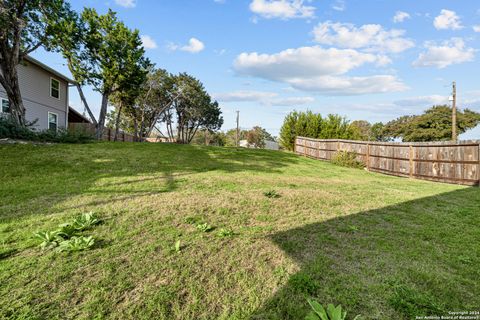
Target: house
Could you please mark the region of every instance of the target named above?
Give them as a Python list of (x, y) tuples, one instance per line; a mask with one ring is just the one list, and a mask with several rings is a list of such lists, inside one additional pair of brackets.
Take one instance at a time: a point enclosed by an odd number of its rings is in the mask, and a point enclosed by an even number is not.
[[(17, 66), (21, 94), (26, 112), (25, 118), (29, 122), (35, 122), (32, 128), (36, 130), (44, 130), (48, 129), (55, 130), (68, 127), (68, 120), (69, 108), (68, 104), (69, 98), (69, 86), (75, 82), (60, 73), (31, 57), (26, 57), (23, 62)], [(8, 97), (4, 88), (0, 84), (0, 96), (1, 108), (0, 112), (4, 115), (9, 113)]]

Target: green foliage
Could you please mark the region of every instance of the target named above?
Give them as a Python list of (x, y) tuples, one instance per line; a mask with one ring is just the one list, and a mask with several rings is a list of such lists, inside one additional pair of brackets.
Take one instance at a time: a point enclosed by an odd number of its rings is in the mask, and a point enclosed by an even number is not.
[(48, 46), (54, 33), (52, 26), (64, 16), (71, 12), (70, 6), (66, 1), (60, 0), (30, 0), (26, 1), (10, 0), (2, 0), (0, 3), (0, 50), (1, 54), (0, 65), (0, 83), (5, 90), (8, 96), (10, 104), (10, 111), (14, 122), (21, 126), (25, 126), (25, 113), (18, 80), (17, 66), (24, 62), (24, 58), (41, 46)]
[(350, 124), (346, 118), (338, 115), (330, 114), (323, 119), (320, 114), (316, 114), (310, 111), (304, 112), (299, 112), (295, 111), (287, 115), (280, 130), (280, 143), (285, 149), (293, 151), (294, 149), (295, 138), (298, 136), (323, 139), (360, 139), (360, 135), (358, 129)]
[(222, 113), (219, 105), (217, 101), (213, 101), (211, 97), (206, 91), (202, 83), (197, 79), (185, 73), (181, 73), (174, 77), (174, 89), (171, 96), (175, 97), (171, 108), (167, 108), (163, 114), (161, 120), (166, 123), (168, 135), (172, 138), (174, 137), (174, 129), (173, 125), (176, 124), (176, 139), (177, 143), (188, 144), (192, 141), (198, 129), (204, 129), (212, 131), (216, 131), (220, 129), (223, 123)]
[(217, 236), (222, 238), (226, 237), (230, 237), (234, 235), (234, 233), (232, 229), (228, 228), (221, 228), (217, 234)]
[(71, 132), (61, 128), (56, 131), (51, 130), (37, 131), (34, 130), (30, 127), (35, 123), (28, 124), (25, 126), (20, 126), (10, 118), (0, 118), (0, 138), (6, 138), (40, 142), (65, 143), (85, 143), (93, 141), (93, 137), (87, 133), (79, 132)]
[(197, 225), (196, 226), (197, 230), (201, 231), (202, 232), (206, 232), (204, 233), (212, 231), (215, 228), (213, 227), (207, 223), (202, 223)]
[(180, 253), (181, 251), (181, 242), (182, 241), (178, 240), (175, 242), (175, 246), (174, 248), (176, 253)]
[[(346, 320), (347, 312), (342, 310), (342, 308), (339, 304), (336, 308), (333, 304), (328, 304), (326, 310), (322, 305), (316, 301), (312, 299), (307, 299), (309, 305), (310, 305), (311, 309), (310, 313), (306, 316), (305, 320)], [(360, 319), (358, 314), (353, 320)]]
[(78, 231), (73, 224), (69, 222), (69, 223), (60, 224), (59, 229), (57, 229), (58, 235), (64, 239), (68, 239), (76, 235), (77, 235)]
[(40, 247), (43, 249), (50, 249), (58, 246), (58, 242), (62, 240), (64, 240), (60, 238), (59, 232), (57, 231), (58, 230), (54, 231), (36, 232), (35, 237), (39, 238), (42, 242), (41, 241)]
[(88, 213), (84, 213), (80, 216), (74, 219), (72, 224), (75, 229), (79, 231), (83, 231), (93, 227), (94, 226), (100, 223), (100, 221), (95, 215), (92, 211)]
[(331, 162), (337, 165), (354, 168), (363, 168), (364, 164), (356, 159), (357, 156), (355, 152), (343, 151), (339, 151), (334, 154), (334, 155), (331, 160)]
[(58, 248), (59, 251), (81, 251), (92, 247), (95, 241), (92, 236), (87, 237), (83, 236), (78, 236), (79, 232), (86, 230), (101, 222), (96, 218), (93, 212), (89, 212), (75, 218), (73, 221), (61, 224), (58, 229), (53, 231), (39, 232), (34, 235), (42, 241), (40, 247), (43, 249), (47, 249)]
[[(384, 134), (393, 138), (400, 138), (405, 142), (441, 141), (446, 141), (452, 139), (452, 108), (445, 105), (435, 106), (425, 111), (423, 114), (414, 116), (403, 116), (387, 123), (384, 129)], [(461, 134), (477, 126), (480, 122), (480, 113), (466, 109), (463, 112), (457, 109), (457, 133)]]
[(87, 237), (82, 236), (76, 237), (78, 236), (74, 236), (67, 240), (61, 241), (58, 246), (58, 251), (63, 252), (72, 252), (81, 251), (92, 248), (95, 243), (95, 239), (91, 236)]
[(280, 194), (276, 193), (278, 192), (274, 190), (271, 190), (267, 191), (263, 193), (264, 195), (265, 196), (269, 198), (279, 198), (280, 196)]
[(264, 129), (259, 126), (255, 126), (250, 130), (246, 131), (246, 139), (249, 145), (253, 145), (256, 148), (264, 148), (266, 143), (264, 142), (267, 141), (274, 141), (274, 139), (270, 133), (269, 133)]

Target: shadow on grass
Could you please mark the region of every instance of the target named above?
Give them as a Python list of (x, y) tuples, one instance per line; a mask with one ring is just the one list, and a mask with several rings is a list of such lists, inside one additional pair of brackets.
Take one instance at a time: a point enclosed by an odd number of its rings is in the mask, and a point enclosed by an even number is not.
[(294, 154), (264, 150), (191, 146), (187, 145), (162, 144), (114, 143), (95, 143), (82, 145), (35, 146), (31, 145), (0, 146), (0, 176), (6, 183), (0, 186), (0, 222), (8, 222), (14, 219), (44, 214), (46, 209), (80, 194), (105, 195), (106, 199), (98, 201), (92, 201), (92, 205), (109, 203), (108, 195), (113, 196), (111, 201), (124, 200), (138, 196), (175, 191), (179, 188), (178, 180), (181, 176), (212, 171), (230, 173), (246, 171), (259, 172), (277, 172), (286, 166), (296, 162), (300, 159)]
[(271, 240), (297, 262), (301, 270), (290, 277), (287, 284), (250, 317), (254, 319), (303, 319), (308, 311), (307, 297), (313, 297), (323, 304), (331, 303), (340, 304), (349, 312), (349, 319), (360, 313), (365, 319), (415, 319), (415, 316), (446, 315), (448, 311), (477, 310), (480, 303), (480, 268), (480, 250), (480, 188), (473, 187), (403, 203), (378, 209), (342, 217), (274, 234)]

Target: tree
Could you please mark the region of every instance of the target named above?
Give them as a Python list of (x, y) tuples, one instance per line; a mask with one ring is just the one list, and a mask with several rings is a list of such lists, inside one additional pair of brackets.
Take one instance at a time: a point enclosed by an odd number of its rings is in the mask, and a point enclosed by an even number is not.
[(371, 126), (371, 136), (373, 141), (386, 142), (392, 140), (389, 136), (386, 135), (385, 130), (385, 125), (381, 122), (377, 122)]
[(294, 150), (295, 141), (297, 134), (296, 125), (299, 115), (298, 111), (293, 111), (286, 116), (284, 120), (283, 124), (280, 130), (280, 144), (286, 149), (292, 151)]
[(252, 129), (245, 132), (245, 136), (247, 141), (249, 145), (252, 145), (256, 148), (265, 148), (266, 142), (267, 141), (275, 141), (272, 135), (265, 130), (266, 129), (259, 127), (261, 126), (254, 126)]
[(310, 111), (304, 112), (299, 112), (295, 111), (287, 115), (280, 130), (280, 143), (285, 149), (293, 151), (296, 137), (300, 136), (323, 139), (359, 139), (358, 133), (355, 127), (350, 125), (350, 122), (344, 117), (338, 115), (330, 114), (323, 119), (320, 114), (316, 114)]
[[(65, 17), (56, 25), (54, 41), (52, 49), (57, 48), (67, 60), (67, 64), (74, 78), (78, 83), (77, 88), (84, 104), (97, 128), (97, 139), (102, 136), (106, 118), (108, 103), (115, 94), (115, 101), (132, 101), (132, 93), (137, 94), (136, 90), (140, 85), (150, 64), (144, 56), (144, 51), (138, 30), (131, 30), (122, 22), (118, 20), (115, 13), (110, 10), (104, 15), (100, 15), (93, 9), (85, 8), (80, 17), (73, 13)], [(89, 107), (81, 88), (85, 84), (91, 85), (102, 97), (99, 117), (96, 119)]]
[[(452, 111), (451, 107), (444, 105), (435, 106), (425, 111), (423, 114), (415, 116), (403, 116), (386, 124), (384, 130), (387, 135), (396, 138), (401, 138), (404, 142), (441, 141), (451, 140), (452, 136), (452, 121), (451, 117)], [(480, 113), (466, 109), (463, 112), (457, 109), (457, 132), (461, 134), (477, 126), (480, 122)]]
[(70, 12), (70, 6), (62, 0), (1, 0), (0, 6), (0, 83), (6, 91), (9, 101), (12, 118), (18, 125), (25, 126), (25, 109), (21, 95), (18, 78), (17, 67), (23, 61), (26, 56), (40, 47), (47, 45), (51, 38), (54, 29), (52, 25)]
[(202, 83), (195, 78), (185, 73), (182, 73), (175, 77), (174, 94), (175, 98), (172, 107), (167, 109), (164, 113), (162, 119), (166, 124), (168, 134), (170, 138), (173, 138), (174, 131), (173, 128), (174, 122), (176, 125), (176, 139), (177, 143), (190, 143), (199, 128), (214, 131), (219, 130), (223, 124), (223, 120), (218, 102), (212, 100), (210, 96), (205, 90)]
[(359, 140), (368, 141), (372, 140), (372, 126), (368, 121), (362, 120), (356, 120), (352, 122), (351, 121), (350, 125), (355, 132), (355, 134), (358, 138)]
[[(226, 137), (226, 141), (224, 145), (229, 146), (233, 147), (238, 145), (236, 145), (236, 140), (237, 130), (235, 129), (230, 129), (225, 133)], [(247, 131), (245, 130), (239, 130), (239, 136), (238, 140), (246, 140), (246, 135)]]

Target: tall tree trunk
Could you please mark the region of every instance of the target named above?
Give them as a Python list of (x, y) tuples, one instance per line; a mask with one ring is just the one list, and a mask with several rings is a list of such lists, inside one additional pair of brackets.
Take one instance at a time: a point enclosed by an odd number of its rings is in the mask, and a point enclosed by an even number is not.
[(137, 116), (133, 117), (134, 127), (135, 142), (139, 141), (138, 140), (138, 135), (139, 137), (138, 130), (138, 123), (136, 117)]
[(98, 125), (97, 121), (90, 108), (85, 97), (83, 90), (80, 84), (78, 83), (76, 83), (76, 87), (82, 102), (90, 117), (94, 125), (96, 126)]
[(121, 102), (120, 101), (119, 106), (117, 111), (117, 115), (115, 123), (115, 130), (114, 141), (117, 141), (118, 137), (120, 124), (121, 114), (123, 106), (123, 103)]
[(0, 75), (0, 82), (4, 88), (6, 92), (8, 97), (10, 110), (12, 118), (17, 124), (21, 126), (25, 126), (26, 122), (25, 117), (25, 109), (21, 95), (19, 84), (18, 75), (15, 65), (13, 69), (6, 65), (4, 66), (2, 63), (2, 72)]
[(101, 140), (103, 136), (106, 115), (107, 111), (109, 95), (108, 93), (104, 93), (102, 96), (102, 101), (100, 113), (97, 126), (96, 139)]

